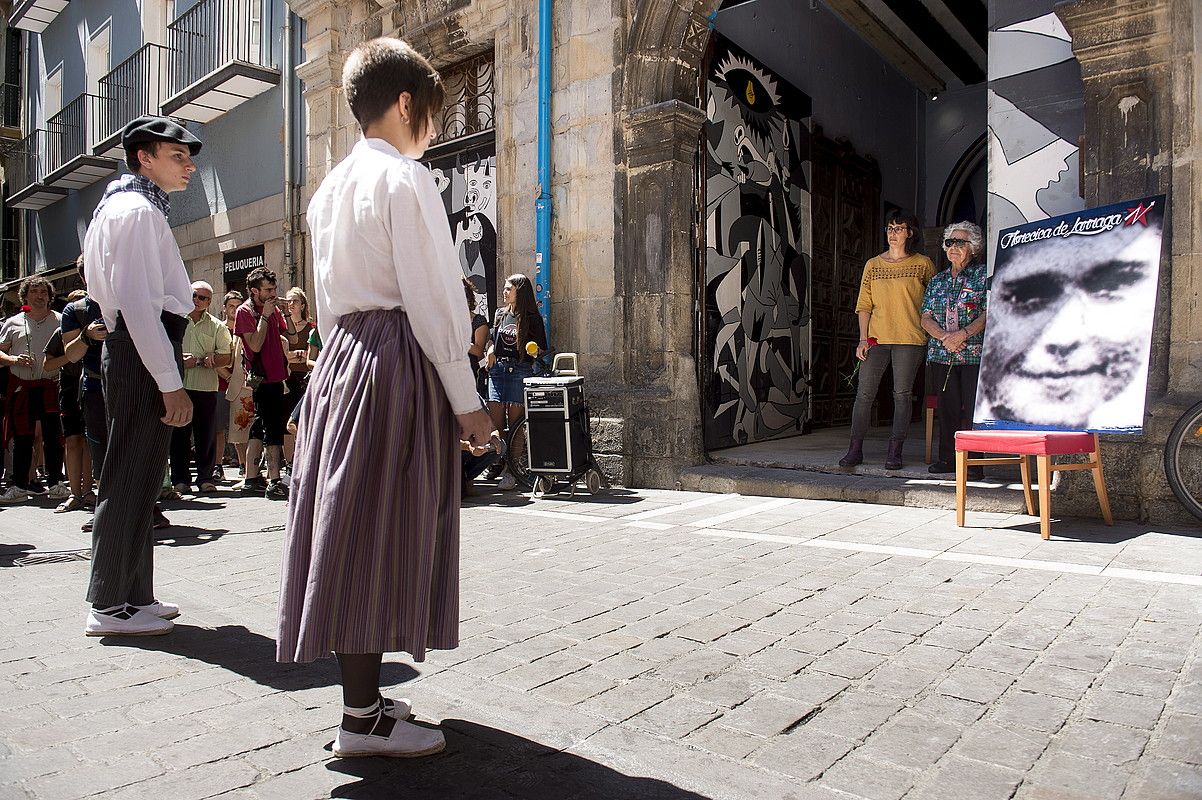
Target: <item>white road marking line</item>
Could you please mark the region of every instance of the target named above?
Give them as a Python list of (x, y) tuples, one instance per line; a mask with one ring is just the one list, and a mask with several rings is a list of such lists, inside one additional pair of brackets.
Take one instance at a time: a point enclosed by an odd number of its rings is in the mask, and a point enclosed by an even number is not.
[(750, 507), (729, 512), (712, 517), (685, 523), (689, 527), (707, 528), (738, 519), (785, 506), (795, 502), (792, 498), (770, 500)]
[(644, 520), (704, 506), (738, 497), (738, 494), (722, 494), (704, 497), (683, 503), (641, 512), (618, 518), (626, 522)]
[[(717, 538), (737, 539), (822, 549), (830, 549), (851, 552), (867, 552), (970, 564), (998, 566), (1073, 574), (1091, 575), (1109, 578), (1197, 586), (1202, 586), (1202, 575), (1195, 575), (1113, 567), (1103, 567), (1065, 562), (988, 555), (831, 540), (790, 536), (706, 527), (694, 529), (694, 534)], [(672, 524), (645, 522), (638, 518), (647, 515), (662, 515), (727, 499), (739, 495), (721, 495), (620, 518), (605, 517), (522, 507), (498, 507), (493, 510), (507, 513), (570, 521), (581, 521), (597, 523), (617, 522), (629, 527), (660, 531), (679, 527)], [(765, 510), (758, 507), (743, 511)]]
[(571, 521), (604, 522), (609, 518), (592, 515), (578, 514), (567, 512), (550, 511), (525, 507), (509, 507), (499, 506), (492, 509), (504, 513), (532, 516)]
[(1123, 568), (1107, 567), (1101, 573), (1103, 577), (1126, 578), (1136, 580), (1173, 583), (1198, 586), (1202, 586), (1202, 576)]

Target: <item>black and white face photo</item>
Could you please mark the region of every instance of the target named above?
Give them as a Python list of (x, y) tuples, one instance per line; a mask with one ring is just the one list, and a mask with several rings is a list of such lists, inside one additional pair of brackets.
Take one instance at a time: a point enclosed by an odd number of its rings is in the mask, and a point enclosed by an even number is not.
[(1136, 224), (1117, 228), (1100, 235), (1057, 238), (1000, 251), (990, 294), (989, 317), (976, 419), (1007, 420), (1027, 424), (1081, 429), (1141, 427), (1155, 305), (1161, 242), (1160, 226)]

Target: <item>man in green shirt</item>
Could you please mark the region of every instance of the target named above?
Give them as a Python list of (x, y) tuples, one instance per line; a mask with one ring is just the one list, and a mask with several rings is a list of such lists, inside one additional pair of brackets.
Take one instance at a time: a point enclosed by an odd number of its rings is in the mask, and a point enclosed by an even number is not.
[(197, 471), (196, 482), (201, 492), (215, 492), (214, 470), (216, 459), (216, 415), (219, 390), (217, 367), (227, 367), (231, 364), (232, 338), (227, 325), (207, 312), (212, 303), (213, 289), (207, 282), (197, 281), (192, 284), (193, 311), (189, 315), (182, 345), (184, 372), (183, 385), (193, 405), (193, 415), (191, 424), (173, 429), (170, 459), (171, 483), (180, 494), (190, 491), (193, 441)]

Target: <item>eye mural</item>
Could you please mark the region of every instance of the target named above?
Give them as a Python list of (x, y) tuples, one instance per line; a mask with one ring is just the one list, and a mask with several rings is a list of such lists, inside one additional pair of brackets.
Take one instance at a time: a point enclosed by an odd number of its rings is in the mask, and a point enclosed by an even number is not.
[(810, 356), (810, 99), (717, 33), (706, 76), (704, 144), (702, 159), (706, 247), (704, 255), (702, 340), (705, 349), (702, 381), (705, 447), (718, 448), (802, 433), (811, 415)]

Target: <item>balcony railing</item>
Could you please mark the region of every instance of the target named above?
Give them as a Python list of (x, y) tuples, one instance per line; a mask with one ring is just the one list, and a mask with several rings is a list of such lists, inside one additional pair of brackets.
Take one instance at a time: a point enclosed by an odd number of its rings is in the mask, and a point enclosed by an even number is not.
[(278, 84), (280, 79), (279, 70), (271, 64), (262, 28), (262, 0), (201, 0), (169, 25), (169, 41), (171, 49), (168, 88), (169, 99), (164, 103), (163, 112), (198, 122), (207, 122)]
[(6, 202), (10, 207), (31, 210), (38, 210), (50, 205), (66, 196), (67, 190), (63, 188), (50, 187), (45, 184), (49, 153), (57, 136), (46, 129), (37, 129), (29, 134), (6, 158), (6, 178), (9, 194)]
[(98, 138), (100, 116), (98, 112), (100, 105), (97, 95), (83, 94), (66, 104), (60, 112), (46, 121), (49, 133), (45, 185), (67, 189), (80, 189), (93, 183), (117, 170), (117, 162), (113, 159), (93, 155), (91, 148)]
[(17, 0), (13, 4), (8, 23), (12, 27), (36, 33), (42, 33), (68, 5), (69, 0)]
[(160, 115), (162, 103), (166, 96), (168, 48), (155, 44), (146, 44), (100, 79), (96, 138), (93, 153), (104, 156), (118, 156), (122, 151), (120, 139), (123, 128), (132, 120), (142, 115)]

